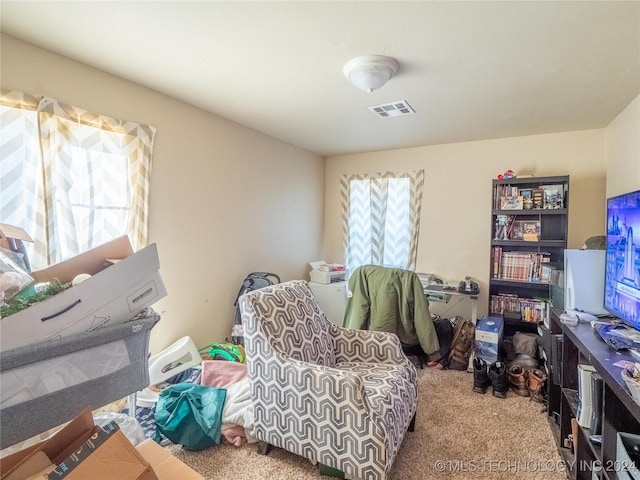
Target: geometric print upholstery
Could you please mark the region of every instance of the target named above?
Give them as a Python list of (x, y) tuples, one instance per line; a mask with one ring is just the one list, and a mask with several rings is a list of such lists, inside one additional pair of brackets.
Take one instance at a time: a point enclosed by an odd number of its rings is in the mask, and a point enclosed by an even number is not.
[(344, 472), (348, 479), (384, 480), (393, 464), (405, 434), (416, 412), (417, 392), (417, 373), (414, 366), (405, 356), (397, 336), (391, 333), (345, 329), (328, 321), (305, 281), (294, 280), (250, 292), (240, 297), (239, 302), (244, 331), (247, 366), (254, 414), (254, 435), (262, 441)]
[(257, 290), (252, 300), (251, 304), (259, 318), (263, 319), (258, 326), (265, 338), (277, 352), (284, 353), (295, 359), (320, 365), (335, 366), (335, 358), (330, 335), (328, 331), (328, 323), (321, 318), (323, 314), (312, 296), (308, 294), (308, 286), (301, 282), (292, 284), (285, 288), (275, 288), (268, 291), (263, 289)]

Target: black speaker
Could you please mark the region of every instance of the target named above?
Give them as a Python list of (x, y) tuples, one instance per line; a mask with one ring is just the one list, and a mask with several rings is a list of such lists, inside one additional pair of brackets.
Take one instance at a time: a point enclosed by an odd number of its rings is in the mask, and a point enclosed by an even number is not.
[(561, 385), (562, 371), (562, 353), (563, 339), (561, 334), (553, 334), (551, 341), (551, 354), (552, 376), (552, 381), (554, 385)]
[(602, 430), (603, 393), (603, 378), (597, 373), (593, 373), (591, 378), (592, 412), (591, 420), (589, 429), (590, 431), (590, 435), (600, 435)]

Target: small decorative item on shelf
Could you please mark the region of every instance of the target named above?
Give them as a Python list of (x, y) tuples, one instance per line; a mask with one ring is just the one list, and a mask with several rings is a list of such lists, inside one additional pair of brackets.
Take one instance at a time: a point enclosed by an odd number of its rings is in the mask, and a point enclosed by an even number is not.
[(635, 402), (640, 405), (640, 363), (635, 363), (633, 364), (628, 364), (622, 371), (622, 377), (627, 385)]
[(503, 210), (523, 210), (523, 196), (505, 196), (501, 198), (500, 208)]
[(528, 210), (529, 210), (533, 208), (533, 189), (529, 188), (525, 188), (527, 189), (522, 189), (519, 191), (519, 195), (522, 196), (523, 200), (523, 209)]
[(564, 207), (564, 202), (563, 185), (543, 185), (543, 209), (560, 209)]
[(516, 177), (516, 175), (514, 171), (510, 169), (508, 169), (502, 174), (500, 174), (496, 177), (499, 179), (507, 179)]
[(542, 188), (537, 188), (539, 189), (534, 189), (532, 192), (532, 208), (535, 209), (542, 209), (544, 201), (543, 200), (543, 192)]
[(496, 240), (509, 240), (508, 234), (509, 220), (509, 216), (505, 215), (496, 215), (495, 233), (494, 238)]
[(540, 221), (534, 221), (523, 221), (522, 230), (523, 231), (522, 238), (525, 241), (538, 241), (541, 230)]

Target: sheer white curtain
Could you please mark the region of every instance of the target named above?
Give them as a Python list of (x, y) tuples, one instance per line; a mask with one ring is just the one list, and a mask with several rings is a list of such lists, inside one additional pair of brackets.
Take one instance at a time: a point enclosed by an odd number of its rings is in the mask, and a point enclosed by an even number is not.
[(18, 92), (2, 91), (0, 98), (0, 116), (2, 131), (0, 138), (0, 222), (21, 226), (31, 235), (36, 243), (28, 246), (28, 254), (34, 270), (70, 257), (124, 234), (128, 234), (135, 251), (147, 245), (149, 179), (155, 129), (149, 126), (117, 120), (62, 103), (50, 98), (37, 98)]
[(340, 179), (345, 256), (346, 266), (349, 272), (362, 265), (369, 264), (391, 266), (408, 269), (414, 269), (416, 264), (420, 217), (424, 180), (424, 170), (413, 172), (392, 172), (343, 175)]

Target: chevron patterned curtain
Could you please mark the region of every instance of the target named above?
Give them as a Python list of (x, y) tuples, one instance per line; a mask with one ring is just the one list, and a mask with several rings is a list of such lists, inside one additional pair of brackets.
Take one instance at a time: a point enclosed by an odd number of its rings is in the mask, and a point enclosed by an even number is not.
[[(0, 101), (2, 120), (1, 158), (2, 178), (0, 217), (2, 222), (23, 226), (36, 242), (28, 252), (33, 268), (49, 265), (78, 254), (123, 234), (128, 234), (135, 251), (147, 245), (147, 238), (149, 181), (155, 128), (131, 122), (124, 122), (60, 103), (52, 98), (40, 98), (33, 113), (25, 111), (33, 106), (33, 97), (22, 96), (30, 101), (20, 116), (15, 105), (16, 92), (3, 92)], [(31, 126), (36, 125), (34, 139), (24, 126)], [(29, 211), (22, 207), (13, 208), (20, 204), (34, 205)], [(34, 152), (22, 145), (25, 141), (29, 145), (35, 144)], [(13, 130), (16, 135), (4, 135)]]
[(420, 217), (424, 180), (424, 170), (413, 172), (403, 173), (391, 172), (341, 175), (340, 182), (346, 268), (352, 273), (359, 266), (369, 264), (389, 266), (414, 270), (416, 263)]

